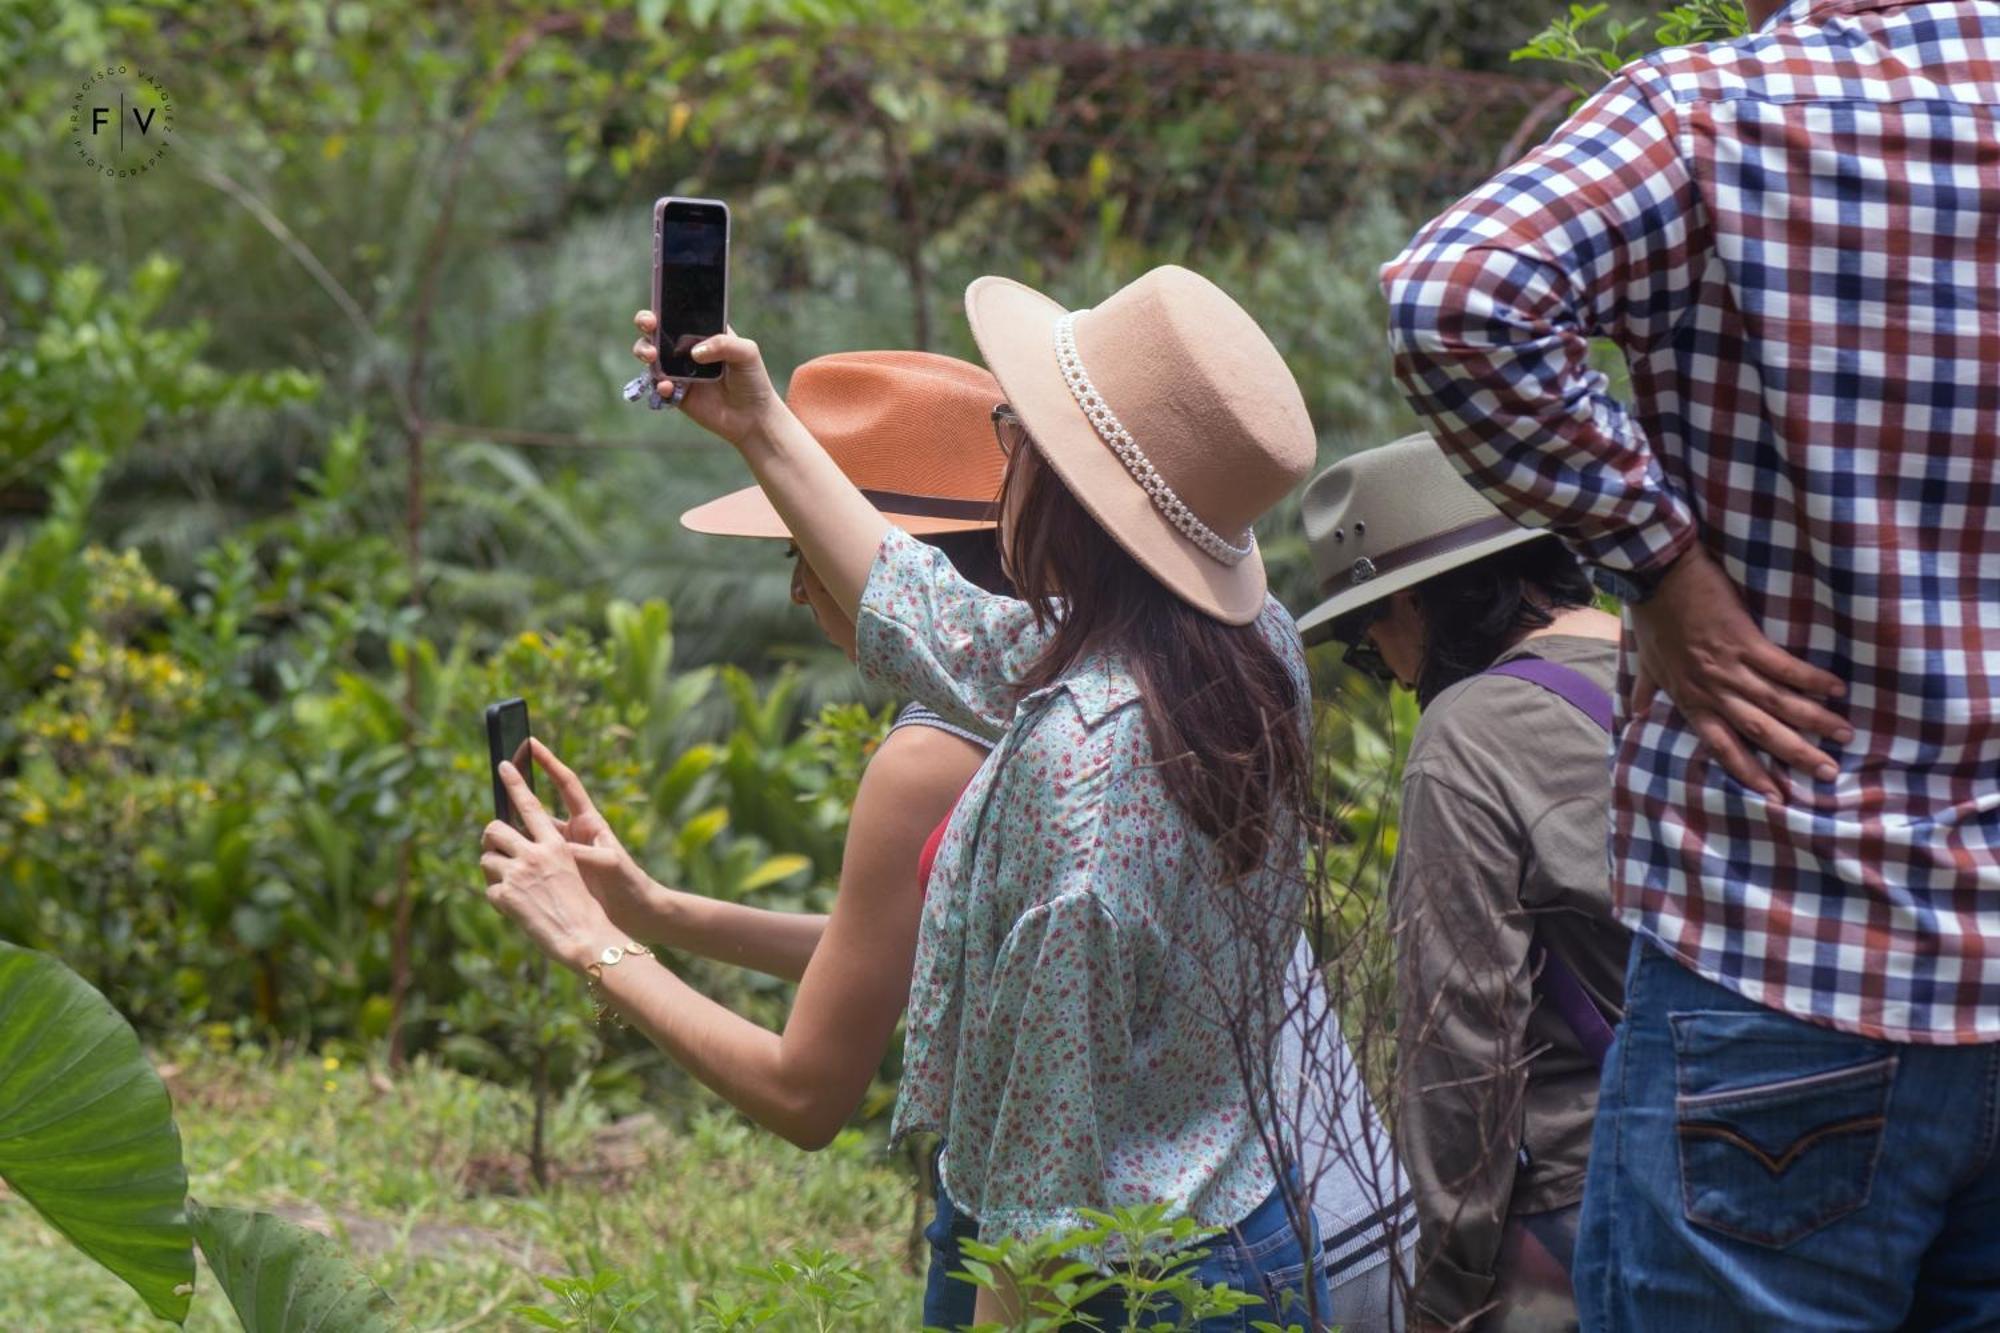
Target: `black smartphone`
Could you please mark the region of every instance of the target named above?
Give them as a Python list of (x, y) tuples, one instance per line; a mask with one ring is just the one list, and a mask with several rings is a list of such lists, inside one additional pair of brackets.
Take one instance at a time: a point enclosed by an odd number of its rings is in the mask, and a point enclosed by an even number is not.
[(485, 714), (490, 760), (495, 818), (526, 832), (523, 822), (513, 807), (499, 773), (499, 764), (511, 760), (532, 792), (534, 788), (532, 757), (528, 743), (530, 736), (528, 709), (523, 698), (514, 698), (489, 705)]
[(721, 363), (697, 364), (686, 353), (706, 338), (725, 330), (727, 322), (727, 285), (730, 216), (726, 203), (711, 199), (668, 197), (656, 201), (654, 217), (654, 276), (652, 309), (659, 321), (654, 339), (658, 352), (657, 365), (660, 376), (680, 380), (710, 380), (722, 378), (724, 368)]

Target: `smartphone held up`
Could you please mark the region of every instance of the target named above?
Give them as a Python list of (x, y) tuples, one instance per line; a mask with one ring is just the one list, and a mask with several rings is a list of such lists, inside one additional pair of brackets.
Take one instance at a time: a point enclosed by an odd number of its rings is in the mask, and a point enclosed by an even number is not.
[(525, 825), (509, 797), (499, 772), (502, 761), (512, 761), (530, 792), (534, 792), (532, 753), (528, 742), (531, 735), (527, 705), (523, 699), (513, 698), (489, 706), (485, 712), (495, 817), (525, 833)]
[(652, 307), (659, 324), (653, 338), (658, 351), (657, 367), (659, 376), (679, 382), (720, 379), (725, 369), (721, 363), (698, 364), (689, 357), (690, 350), (705, 339), (723, 331), (727, 324), (728, 261), (730, 217), (726, 203), (711, 199), (668, 197), (657, 200), (654, 212), (654, 269)]

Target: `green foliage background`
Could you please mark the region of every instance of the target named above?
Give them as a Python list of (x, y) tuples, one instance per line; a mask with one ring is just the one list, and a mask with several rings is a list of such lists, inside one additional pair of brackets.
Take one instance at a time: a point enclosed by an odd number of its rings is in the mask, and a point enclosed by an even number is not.
[[(1229, 287), (1267, 326), (1305, 386), (1327, 460), (1412, 427), (1387, 378), (1374, 273), (1420, 220), (1491, 167), (1542, 90), (1487, 116), (1463, 101), (1548, 19), (1540, 0), (950, 0), (670, 0), (447, 6), (407, 0), (57, 5), (0, 0), (0, 422), (0, 938), (59, 954), (164, 1046), (393, 1053), (427, 1079), (482, 1076), (494, 1105), (533, 1106), (537, 1164), (579, 1120), (651, 1104), (719, 1134), (708, 1099), (642, 1045), (597, 1034), (575, 984), (538, 966), (478, 893), (475, 840), (488, 811), (481, 709), (517, 693), (642, 861), (664, 882), (772, 906), (825, 907), (837, 869), (848, 795), (893, 701), (871, 697), (788, 601), (779, 549), (685, 534), (679, 510), (747, 480), (737, 460), (681, 422), (624, 407), (631, 312), (646, 301), (650, 200), (668, 192), (724, 195), (736, 213), (732, 308), (778, 372), (832, 349), (913, 345), (973, 356), (956, 295), (979, 272), (1011, 273), (1081, 306), (1160, 261), (1188, 262)], [(1380, 947), (1373, 904), (1395, 837), (1392, 773), (1413, 716), (1322, 660), (1325, 864), (1335, 949)], [(63, 127), (81, 79), (112, 61), (155, 71), (178, 103), (175, 153), (139, 180), (103, 180), (70, 158)], [(767, 1023), (782, 1020), (783, 987), (681, 958), (695, 984)], [(1277, 591), (1302, 610), (1314, 584), (1290, 510), (1260, 533)], [(1380, 972), (1361, 969), (1353, 1003), (1377, 1003)]]
[[(479, 901), (471, 847), (486, 806), (478, 720), (486, 701), (518, 692), (660, 879), (774, 904), (821, 905), (837, 867), (842, 801), (885, 700), (803, 727), (820, 704), (863, 698), (852, 672), (787, 604), (777, 551), (682, 533), (677, 511), (743, 479), (739, 463), (676, 420), (631, 413), (615, 396), (647, 274), (646, 203), (670, 190), (723, 193), (738, 211), (734, 309), (782, 368), (826, 349), (912, 342), (971, 353), (952, 293), (977, 271), (1015, 272), (1079, 303), (1165, 258), (1197, 263), (1235, 289), (1294, 357), (1332, 455), (1408, 425), (1383, 376), (1373, 269), (1411, 225), (1395, 200), (1308, 181), (1282, 197), (1338, 210), (1220, 219), (1193, 211), (1235, 110), (1202, 102), (1203, 73), (1157, 93), (1156, 122), (1105, 128), (1102, 148), (994, 160), (915, 250), (897, 212), (896, 153), (923, 179), (1088, 108), (1026, 41), (1196, 47), (1249, 61), (1343, 54), (1489, 67), (1505, 59), (1490, 8), (1439, 4), (855, 5), (819, 0), (721, 6), (695, 1), (600, 7), (317, 4), (2, 7), (0, 41), (17, 108), (1, 132), (0, 529), (0, 935), (63, 955), (153, 1034), (207, 1028), (303, 1044), (387, 1035), (490, 1075), (564, 1081), (598, 1054), (566, 980), (536, 981), (518, 940)], [(60, 123), (81, 73), (115, 60), (156, 71), (179, 103), (174, 161), (140, 180), (104, 181), (67, 159)], [(1281, 515), (1266, 536), (1278, 584), (1302, 605), (1311, 594), (1301, 546)], [(781, 991), (696, 966), (723, 997), (775, 1020)], [(1386, 139), (1338, 152), (1411, 162), (1423, 145)], [(1132, 213), (1141, 183), (1174, 172), (1188, 185)], [(1362, 100), (1323, 113), (1362, 126), (1380, 109)], [(534, 447), (537, 433), (624, 447)], [(598, 1075), (631, 1084), (636, 1051)]]

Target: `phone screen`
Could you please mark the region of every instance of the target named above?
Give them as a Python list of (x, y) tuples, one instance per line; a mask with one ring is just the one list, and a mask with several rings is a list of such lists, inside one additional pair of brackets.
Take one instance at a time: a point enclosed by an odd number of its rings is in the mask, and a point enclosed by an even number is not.
[(511, 760), (532, 792), (534, 788), (532, 757), (528, 744), (530, 733), (528, 711), (524, 700), (515, 698), (490, 706), (487, 711), (487, 725), (492, 773), (495, 817), (525, 832), (525, 826), (507, 796), (506, 789), (499, 776), (498, 767), (503, 760)]
[(718, 379), (723, 371), (719, 364), (697, 365), (686, 353), (706, 337), (723, 331), (726, 323), (727, 266), (729, 219), (726, 206), (714, 201), (671, 200), (656, 206), (656, 288), (653, 308), (659, 321), (656, 339), (659, 373), (673, 378)]

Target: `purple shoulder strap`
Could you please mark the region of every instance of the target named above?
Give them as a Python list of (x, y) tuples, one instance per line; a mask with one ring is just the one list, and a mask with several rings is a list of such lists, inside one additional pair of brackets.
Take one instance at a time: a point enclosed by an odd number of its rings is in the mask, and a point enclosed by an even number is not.
[(1602, 1069), (1613, 1040), (1614, 1030), (1581, 982), (1556, 953), (1535, 942), (1530, 953), (1539, 956), (1542, 987), (1549, 1000), (1571, 1029), (1585, 1053), (1596, 1067)]
[[(1559, 956), (1536, 941), (1531, 948), (1531, 961), (1538, 964), (1542, 989), (1595, 1065), (1602, 1068), (1613, 1038), (1613, 1029), (1578, 978)], [(1484, 674), (1509, 676), (1536, 684), (1570, 703), (1608, 733), (1614, 732), (1614, 704), (1609, 694), (1575, 669), (1537, 657), (1524, 655), (1492, 667)]]
[(1611, 696), (1579, 671), (1555, 662), (1530, 656), (1515, 658), (1488, 669), (1485, 674), (1515, 677), (1538, 685), (1561, 698), (1582, 712), (1607, 733), (1614, 731), (1614, 708)]

